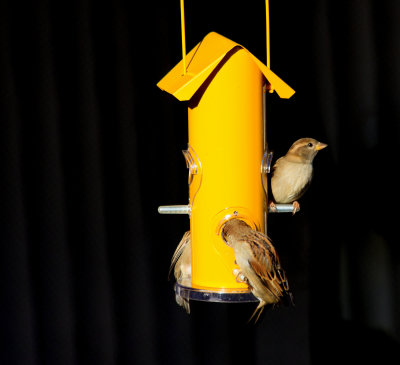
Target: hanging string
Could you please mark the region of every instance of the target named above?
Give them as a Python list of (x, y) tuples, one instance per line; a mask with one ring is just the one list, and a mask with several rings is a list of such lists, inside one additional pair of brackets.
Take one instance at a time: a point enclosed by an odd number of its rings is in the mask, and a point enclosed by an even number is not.
[(266, 16), (266, 65), (269, 69), (270, 67), (270, 34), (269, 7), (269, 0), (266, 0), (265, 2)]
[(182, 51), (183, 71), (183, 75), (186, 75), (186, 48), (185, 29), (185, 25), (184, 6), (184, 0), (180, 0), (181, 21), (181, 27), (182, 47)]

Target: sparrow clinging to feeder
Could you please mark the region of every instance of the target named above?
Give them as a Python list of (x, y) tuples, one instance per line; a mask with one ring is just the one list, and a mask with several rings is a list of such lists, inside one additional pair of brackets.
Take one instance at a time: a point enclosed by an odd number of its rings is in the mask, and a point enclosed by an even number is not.
[(293, 215), (301, 208), (297, 200), (302, 196), (309, 186), (311, 182), (313, 174), (313, 161), (318, 151), (328, 146), (312, 138), (302, 138), (293, 143), (286, 155), (277, 160), (273, 167), (273, 174), (271, 180), (271, 189), (274, 200), (269, 205), (272, 210), (276, 209), (274, 203), (293, 203)]
[[(181, 283), (186, 281), (186, 282), (191, 280), (191, 242), (190, 231), (187, 231), (183, 236), (175, 251), (171, 260), (169, 275), (171, 272), (174, 268), (174, 274), (176, 281)], [(177, 304), (181, 306), (185, 309), (188, 314), (190, 314), (190, 308), (189, 301), (177, 294), (175, 288), (175, 297)]]
[(239, 219), (235, 218), (226, 222), (222, 229), (221, 235), (226, 244), (233, 248), (236, 262), (240, 270), (237, 274), (237, 279), (248, 284), (252, 293), (260, 302), (250, 319), (251, 320), (258, 311), (257, 321), (263, 310), (265, 305), (270, 304), (276, 304), (288, 298), (292, 301), (292, 297), (284, 270), (281, 268), (279, 258), (273, 245), (268, 237), (264, 234), (254, 230), (246, 223)]

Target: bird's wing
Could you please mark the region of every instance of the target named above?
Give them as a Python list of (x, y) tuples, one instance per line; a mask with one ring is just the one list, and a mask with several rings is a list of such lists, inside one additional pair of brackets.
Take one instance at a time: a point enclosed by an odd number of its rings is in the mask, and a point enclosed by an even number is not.
[(168, 277), (170, 277), (172, 271), (178, 260), (181, 256), (187, 245), (188, 244), (190, 244), (190, 231), (187, 231), (183, 236), (176, 249), (172, 257), (170, 266), (169, 273)]
[(288, 293), (289, 287), (285, 272), (281, 269), (279, 258), (274, 247), (266, 235), (256, 231), (252, 231), (248, 237), (248, 241), (251, 246), (251, 249), (253, 253), (253, 257), (249, 260), (249, 264), (257, 275), (264, 286), (279, 299), (284, 293)]

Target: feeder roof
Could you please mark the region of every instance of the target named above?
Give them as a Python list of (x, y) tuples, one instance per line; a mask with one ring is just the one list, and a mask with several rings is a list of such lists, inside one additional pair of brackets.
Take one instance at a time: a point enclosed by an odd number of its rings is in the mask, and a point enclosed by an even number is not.
[(190, 100), (191, 98), (211, 73), (219, 64), (229, 51), (236, 47), (240, 47), (249, 54), (272, 87), (281, 98), (289, 98), (296, 92), (252, 54), (242, 46), (215, 32), (211, 32), (186, 55), (186, 74), (183, 74), (183, 60), (176, 65), (157, 85), (161, 89), (175, 96), (178, 100), (183, 101)]

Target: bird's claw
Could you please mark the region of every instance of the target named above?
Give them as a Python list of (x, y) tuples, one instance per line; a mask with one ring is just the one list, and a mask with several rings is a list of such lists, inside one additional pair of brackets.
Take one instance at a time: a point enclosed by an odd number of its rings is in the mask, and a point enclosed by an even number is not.
[(269, 210), (273, 212), (276, 212), (277, 211), (276, 204), (272, 201), (270, 201), (268, 205)]
[(293, 210), (292, 215), (296, 214), (300, 209), (300, 204), (296, 201), (294, 201), (293, 204)]
[(233, 274), (236, 278), (236, 282), (241, 283), (247, 283), (247, 279), (246, 278), (239, 269), (234, 269), (233, 272)]

